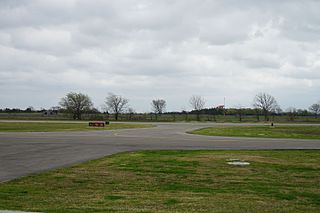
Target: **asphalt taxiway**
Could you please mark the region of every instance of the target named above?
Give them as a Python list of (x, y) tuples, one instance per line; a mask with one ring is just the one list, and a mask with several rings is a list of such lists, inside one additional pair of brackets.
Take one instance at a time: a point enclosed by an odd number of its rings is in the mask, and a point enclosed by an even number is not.
[[(188, 134), (187, 131), (204, 127), (219, 125), (221, 124), (199, 123), (157, 123), (155, 128), (130, 129), (103, 131), (59, 132), (0, 132), (0, 181), (6, 181), (31, 174), (56, 168), (72, 165), (89, 160), (121, 152), (143, 150), (201, 150), (205, 149), (212, 150), (259, 150), (282, 149), (320, 149), (320, 140), (284, 139), (229, 137), (204, 136)], [(233, 124), (223, 124), (224, 125), (235, 125)]]

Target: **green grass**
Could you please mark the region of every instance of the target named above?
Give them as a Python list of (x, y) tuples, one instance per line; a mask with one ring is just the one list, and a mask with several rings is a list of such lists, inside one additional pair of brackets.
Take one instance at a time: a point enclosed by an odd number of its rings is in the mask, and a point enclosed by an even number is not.
[(248, 137), (271, 138), (286, 138), (309, 139), (320, 139), (320, 126), (272, 126), (274, 127), (268, 126), (219, 126), (217, 127), (212, 127), (195, 130), (189, 133), (211, 136), (227, 136)]
[(99, 130), (111, 130), (115, 129), (136, 128), (143, 128), (152, 127), (152, 125), (146, 124), (133, 124), (115, 123), (111, 123), (111, 124), (104, 127), (90, 127), (89, 128), (88, 123), (66, 123), (60, 122), (62, 123), (44, 122), (0, 122), (0, 132), (44, 132), (67, 131), (76, 131)]
[[(320, 151), (304, 151), (299, 151), (147, 151), (119, 154), (92, 161), (69, 168), (65, 168), (23, 178), (0, 184), (0, 209), (8, 209), (50, 212), (278, 212), (319, 212), (320, 206)], [(242, 167), (226, 165), (226, 159), (236, 158), (250, 162), (249, 166)]]

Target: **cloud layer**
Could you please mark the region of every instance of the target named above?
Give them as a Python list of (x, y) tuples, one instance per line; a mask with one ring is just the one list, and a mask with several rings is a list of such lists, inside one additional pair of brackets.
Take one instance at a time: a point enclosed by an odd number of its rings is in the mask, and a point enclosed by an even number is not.
[(111, 1), (95, 0), (89, 1), (63, 0), (32, 0), (26, 1), (2, 0), (0, 4), (0, 79), (0, 107), (48, 107), (56, 105), (65, 94), (70, 91), (83, 92), (92, 97), (97, 107), (103, 104), (105, 96), (110, 92), (122, 95), (130, 99), (130, 105), (138, 111), (150, 111), (150, 101), (155, 98), (163, 98), (167, 100), (168, 110), (189, 109), (188, 100), (191, 95), (196, 94), (204, 96), (207, 100), (207, 107), (222, 104), (225, 96), (227, 107), (240, 106), (250, 106), (255, 93), (264, 91), (274, 95), (283, 108), (293, 106), (305, 108), (320, 99), (318, 92), (320, 88), (320, 20), (319, 12), (320, 2), (313, 0), (256, 1), (252, 0), (239, 1), (233, 0), (215, 1), (177, 0), (173, 1), (163, 0), (117, 0)]

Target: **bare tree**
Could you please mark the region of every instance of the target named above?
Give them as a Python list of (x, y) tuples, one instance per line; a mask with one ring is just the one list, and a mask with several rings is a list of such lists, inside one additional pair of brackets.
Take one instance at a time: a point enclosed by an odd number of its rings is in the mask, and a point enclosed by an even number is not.
[(312, 104), (309, 108), (310, 111), (315, 114), (315, 118), (316, 117), (320, 114), (320, 104), (318, 103), (314, 103), (316, 104)]
[(165, 111), (166, 107), (166, 101), (162, 99), (154, 99), (156, 100), (152, 100), (151, 104), (152, 108), (152, 111), (155, 113), (156, 117), (156, 121), (157, 119), (157, 115), (160, 115)]
[(200, 118), (200, 113), (203, 108), (204, 108), (206, 100), (200, 96), (196, 95), (194, 95), (190, 98), (189, 102), (192, 108), (196, 111), (197, 115), (197, 119), (199, 122)]
[(82, 114), (91, 110), (92, 110), (93, 106), (93, 104), (89, 96), (81, 93), (79, 93), (71, 92), (67, 94), (65, 98), (64, 96), (59, 103), (61, 106), (63, 108), (68, 112), (73, 114), (73, 119), (76, 119), (81, 120), (81, 118)]
[(107, 97), (105, 102), (107, 110), (115, 114), (115, 120), (118, 120), (119, 114), (123, 112), (126, 108), (128, 103), (128, 99), (125, 98), (119, 95), (116, 95), (112, 93), (109, 93)]
[(265, 118), (265, 122), (269, 120), (269, 115), (271, 112), (275, 112), (279, 110), (280, 108), (278, 104), (277, 103), (276, 99), (272, 96), (268, 94), (264, 93), (260, 93), (255, 96), (253, 106), (261, 110)]

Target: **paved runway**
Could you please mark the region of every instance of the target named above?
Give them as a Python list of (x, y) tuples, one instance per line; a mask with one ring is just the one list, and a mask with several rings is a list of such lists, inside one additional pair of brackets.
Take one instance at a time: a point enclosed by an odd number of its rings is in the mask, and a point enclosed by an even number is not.
[(203, 127), (218, 125), (216, 124), (176, 123), (158, 123), (156, 128), (119, 130), (107, 131), (67, 132), (27, 133), (8, 133), (0, 132), (0, 181), (7, 181), (19, 177), (51, 169), (75, 164), (85, 161), (120, 152), (140, 150), (157, 150), (180, 149), (186, 150), (217, 149), (233, 150), (248, 149), (252, 150), (261, 149), (320, 149), (320, 140), (280, 139), (268, 139), (225, 137), (218, 137), (191, 135), (184, 132)]

